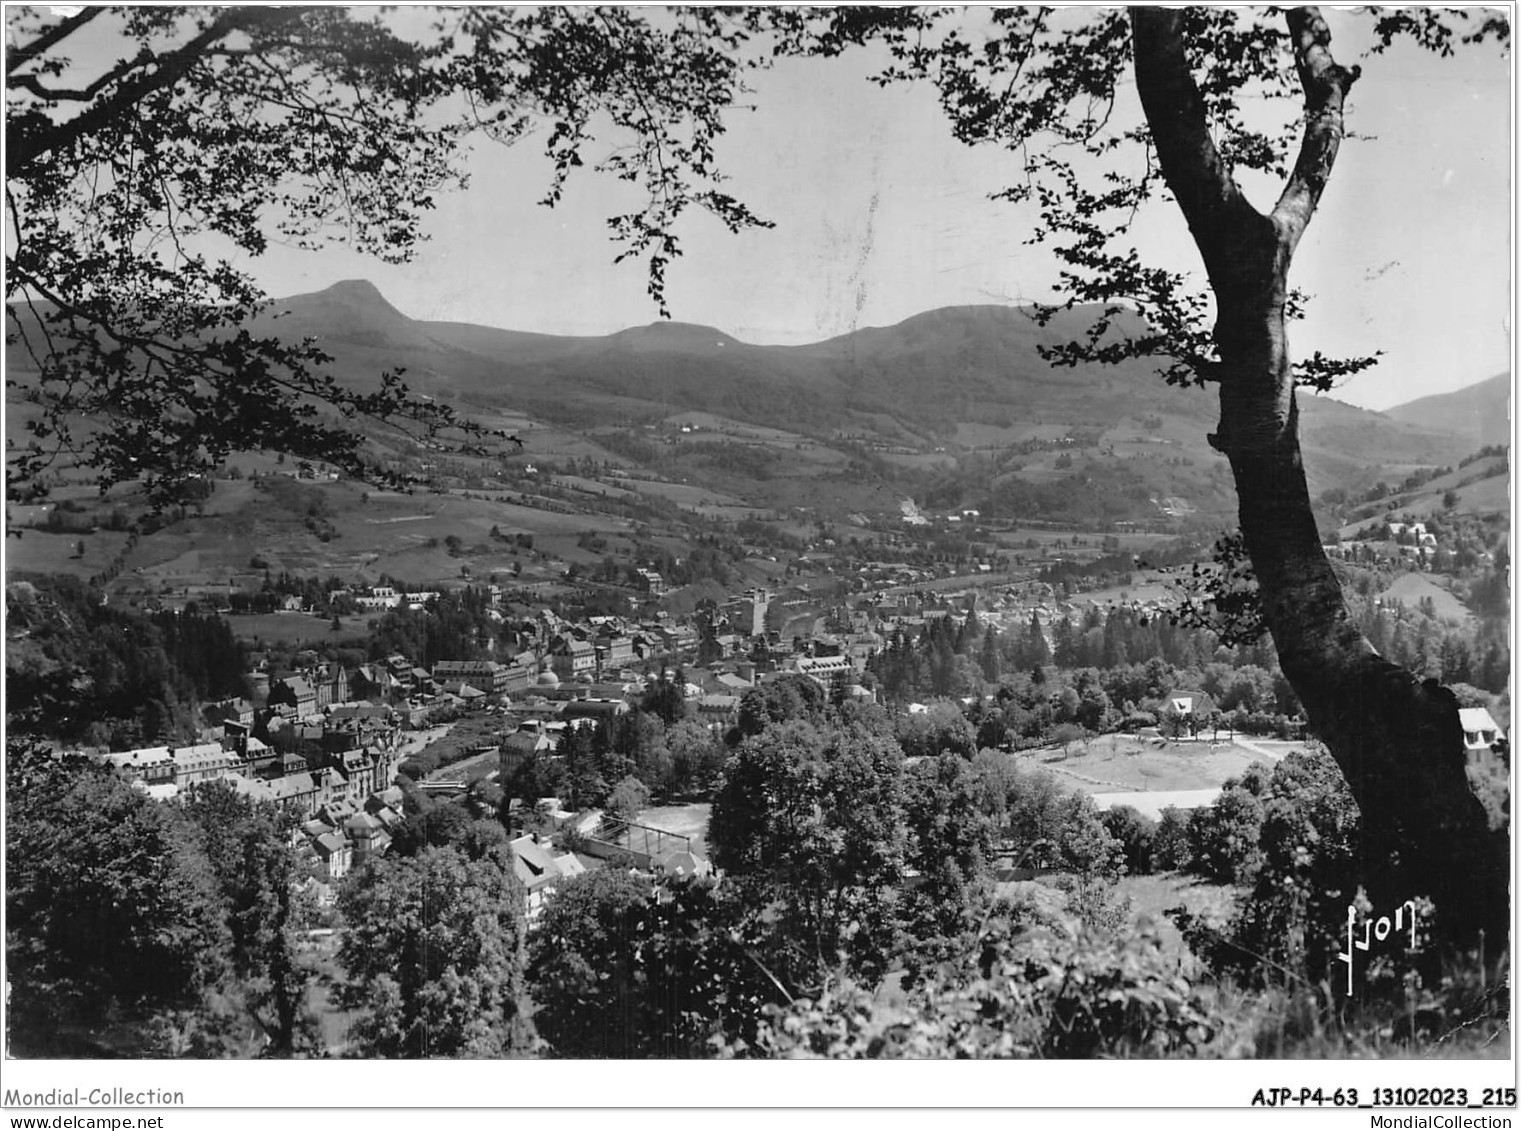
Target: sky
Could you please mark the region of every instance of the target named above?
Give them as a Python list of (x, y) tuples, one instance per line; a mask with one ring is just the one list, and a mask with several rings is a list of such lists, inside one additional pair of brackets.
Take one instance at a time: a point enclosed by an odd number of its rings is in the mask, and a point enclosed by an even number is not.
[[(678, 320), (711, 325), (753, 343), (799, 344), (898, 321), (940, 306), (1053, 300), (1056, 269), (1050, 258), (1024, 245), (1031, 214), (987, 198), (1018, 173), (1013, 155), (995, 148), (969, 148), (953, 140), (930, 89), (879, 89), (866, 81), (871, 62), (850, 57), (786, 62), (755, 80), (754, 109), (735, 110), (718, 154), (732, 193), (777, 227), (733, 236), (712, 218), (693, 213), (678, 230), (685, 251), (668, 272), (670, 314)], [(1509, 59), (1490, 46), (1444, 61), (1410, 48), (1360, 60), (1368, 18), (1332, 11), (1333, 50), (1341, 62), (1361, 61), (1365, 72), (1351, 94), (1347, 140), (1318, 213), (1297, 255), (1291, 281), (1313, 295), (1309, 319), (1291, 330), (1295, 354), (1359, 355), (1384, 350), (1380, 366), (1341, 385), (1337, 398), (1377, 409), (1480, 381), (1510, 368), (1512, 97)], [(471, 188), (443, 198), (427, 226), (432, 237), (412, 263), (396, 268), (336, 247), (314, 254), (279, 247), (241, 264), (277, 296), (317, 290), (345, 278), (368, 278), (407, 315), (559, 334), (600, 335), (658, 318), (640, 262), (617, 264), (604, 219), (628, 203), (615, 183), (586, 174), (572, 180), (558, 208), (539, 206), (551, 174), (533, 136), (511, 149), (482, 141), (470, 158)], [(1199, 267), (1180, 217), (1165, 204), (1141, 229), (1142, 246), (1193, 272)]]

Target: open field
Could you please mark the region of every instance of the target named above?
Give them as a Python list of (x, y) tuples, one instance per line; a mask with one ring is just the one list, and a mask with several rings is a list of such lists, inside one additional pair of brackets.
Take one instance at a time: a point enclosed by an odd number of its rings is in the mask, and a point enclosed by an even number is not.
[[(61, 573), (87, 578), (104, 572), (125, 545), (127, 535), (116, 532), (102, 532), (87, 534), (54, 534), (35, 529), (24, 529), (19, 535), (6, 537), (4, 558), (7, 571)], [(73, 557), (77, 546), (82, 540), (85, 552), (82, 557)]]
[(1430, 598), (1439, 619), (1465, 624), (1474, 620), (1472, 612), (1451, 592), (1428, 576), (1416, 573), (1405, 573), (1396, 578), (1393, 583), (1379, 595), (1385, 601), (1396, 601), (1413, 610), (1423, 599)]
[(576, 491), (591, 497), (630, 500), (637, 498), (637, 493), (619, 485), (602, 480), (589, 478), (578, 475), (556, 475), (550, 480), (554, 485)]
[(1188, 740), (1144, 740), (1122, 735), (1105, 735), (1082, 744), (1073, 744), (1070, 754), (1064, 757), (1059, 749), (1044, 749), (1034, 752), (1033, 762), (1054, 772), (1062, 783), (1081, 793), (1200, 790), (1220, 786), (1226, 779), (1240, 776), (1252, 763), (1269, 761), (1259, 752), (1226, 740), (1218, 743)]
[(955, 463), (955, 456), (945, 453), (895, 453), (882, 454), (883, 461), (892, 465), (917, 470), (928, 471), (944, 467), (952, 467)]
[(337, 644), (341, 643), (362, 646), (368, 639), (367, 620), (375, 615), (339, 618), (342, 628), (335, 632), (329, 619), (298, 612), (275, 612), (264, 614), (223, 615), (236, 637), (246, 642), (258, 641), (261, 646), (279, 643), (296, 645)]
[[(464, 564), (477, 575), (512, 567), (511, 547), (490, 540), (493, 526), (506, 535), (529, 532), (542, 550), (569, 549), (585, 531), (614, 535), (631, 530), (629, 521), (601, 513), (564, 513), (500, 499), (468, 498), (459, 493), (399, 493), (365, 489), (351, 482), (281, 480), (268, 491), (255, 488), (249, 480), (218, 481), (202, 515), (192, 515), (141, 540), (126, 559), (120, 585), (133, 588), (218, 582), (235, 573), (247, 573), (255, 556), (272, 570), (373, 582), (382, 573), (418, 581), (459, 577)], [(127, 543), (124, 532), (54, 534), (28, 527), (6, 547), (8, 569), (92, 576), (104, 572)], [(451, 536), (459, 538), (468, 551), (462, 559), (450, 556), (443, 543)], [(484, 554), (467, 553), (472, 547), (484, 548)], [(83, 541), (83, 557), (73, 556)]]
[(676, 427), (685, 424), (704, 431), (745, 438), (779, 443), (794, 444), (810, 442), (807, 438), (799, 434), (761, 425), (746, 423), (704, 411), (689, 411), (667, 417), (664, 422)]
[(1030, 431), (1028, 427), (1013, 423), (1005, 425), (961, 421), (957, 422), (952, 441), (960, 447), (968, 449), (985, 449), (999, 451), (1025, 438)]
[(1081, 597), (1102, 604), (1129, 601), (1148, 601), (1171, 602), (1177, 599), (1175, 584), (1169, 576), (1153, 571), (1135, 571), (1129, 584), (1082, 592)]
[(1049, 548), (1058, 542), (1063, 542), (1063, 552), (1068, 552), (1074, 537), (1082, 538), (1084, 544), (1076, 547), (1073, 556), (1098, 556), (1113, 551), (1104, 549), (1102, 542), (1105, 537), (1115, 537), (1121, 550), (1140, 552), (1148, 548), (1169, 543), (1176, 539), (1176, 533), (1156, 533), (1129, 531), (1113, 534), (1095, 531), (1056, 529), (1045, 527), (1017, 527), (989, 532), (987, 536), (1009, 550), (1040, 549)]
[(747, 519), (761, 519), (772, 513), (768, 510), (745, 506), (714, 506), (698, 505), (688, 509), (706, 518), (729, 522), (738, 522)]
[[(1511, 504), (1508, 478), (1501, 476), (1494, 476), (1457, 489), (1460, 510), (1477, 513), (1508, 512)], [(1422, 513), (1431, 513), (1440, 509), (1440, 500), (1434, 498), (1431, 505)]]
[(742, 500), (701, 485), (642, 479), (623, 480), (631, 488), (641, 494), (663, 499), (684, 508), (694, 509), (700, 506), (740, 507), (745, 505)]
[[(1394, 493), (1379, 502), (1380, 507), (1387, 506), (1400, 515), (1407, 514), (1418, 519), (1435, 514), (1441, 515), (1452, 509), (1460, 512), (1479, 513), (1508, 512), (1510, 506), (1509, 481), (1504, 456), (1489, 456), (1427, 481), (1414, 491)], [(1366, 517), (1341, 527), (1341, 537), (1352, 538), (1369, 524)], [(1447, 508), (1442, 501), (1447, 490), (1454, 490), (1459, 498), (1455, 508)]]
[(498, 428), (518, 436), (524, 442), (521, 451), (508, 444), (504, 453), (516, 463), (531, 463), (537, 460), (560, 462), (570, 459), (591, 459), (615, 464), (623, 461), (616, 453), (596, 443), (594, 439), (541, 421), (531, 420), (509, 410), (499, 414), (472, 408), (471, 417), (486, 428)]
[(628, 528), (628, 522), (604, 515), (584, 513), (563, 513), (496, 499), (467, 498), (460, 494), (436, 495), (420, 494), (405, 498), (405, 506), (387, 514), (376, 514), (367, 508), (359, 522), (368, 527), (370, 539), (395, 533), (394, 526), (383, 520), (403, 516), (425, 515), (427, 520), (417, 520), (404, 524), (408, 534), (443, 537), (450, 533), (458, 534), (468, 545), (487, 536), (492, 526), (498, 526), (505, 534), (521, 530), (537, 533), (579, 533), (590, 529), (607, 530)]

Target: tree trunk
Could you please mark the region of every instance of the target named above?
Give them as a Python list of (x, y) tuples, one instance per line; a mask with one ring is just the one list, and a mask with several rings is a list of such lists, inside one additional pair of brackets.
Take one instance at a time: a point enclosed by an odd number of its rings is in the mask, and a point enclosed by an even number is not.
[(1286, 677), (1347, 780), (1361, 812), (1364, 885), (1379, 912), (1420, 894), (1435, 900), (1444, 934), (1467, 940), (1480, 928), (1505, 934), (1509, 923), (1509, 845), (1507, 833), (1472, 790), (1455, 696), (1432, 680), (1422, 681), (1380, 656), (1351, 620), (1315, 524), (1299, 446), (1294, 384), (1286, 340), (1284, 307), (1291, 257), (1331, 172), (1340, 138), (1342, 101), (1357, 75), (1334, 64), (1328, 50), (1330, 36), (1316, 9), (1294, 9), (1287, 17), (1307, 106), (1305, 135), (1295, 168), (1273, 213), (1264, 216), (1246, 201), (1211, 142), (1202, 100), (1184, 55), (1183, 16), (1177, 9), (1132, 8), (1138, 87), (1166, 182), (1180, 204), (1208, 271), (1217, 306), (1215, 338), (1220, 361), (1221, 428), (1209, 441), (1228, 458), (1236, 481), (1241, 529), (1259, 588), (1263, 614)]

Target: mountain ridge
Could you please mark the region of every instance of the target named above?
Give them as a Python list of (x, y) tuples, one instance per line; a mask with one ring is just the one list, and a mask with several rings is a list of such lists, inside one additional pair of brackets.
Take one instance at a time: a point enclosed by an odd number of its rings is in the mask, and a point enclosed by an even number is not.
[[(1097, 308), (1062, 310), (1043, 326), (1026, 307), (979, 304), (924, 311), (887, 327), (864, 327), (802, 346), (746, 343), (719, 328), (683, 322), (656, 322), (599, 335), (567, 336), (449, 321), (415, 319), (401, 312), (367, 279), (350, 279), (320, 290), (276, 299), (249, 329), (294, 338), (312, 337), (333, 359), (334, 379), (356, 390), (372, 387), (381, 373), (398, 368), (413, 391), (444, 400), (464, 412), (521, 414), (597, 439), (615, 430), (638, 440), (638, 430), (694, 411), (745, 425), (773, 428), (837, 448), (844, 460), (860, 458), (860, 446), (922, 467), (975, 455), (997, 465), (990, 475), (1046, 482), (1064, 477), (1050, 445), (1069, 442), (1144, 478), (1158, 495), (1228, 497), (1228, 469), (1204, 438), (1218, 423), (1218, 398), (1208, 391), (1167, 386), (1144, 361), (1056, 368), (1039, 356), (1040, 348), (1075, 339), (1090, 325)], [(1362, 486), (1377, 475), (1404, 477), (1412, 468), (1453, 464), (1478, 446), (1419, 417), (1403, 420), (1316, 395), (1301, 396), (1301, 441), (1313, 494), (1333, 485)], [(1142, 332), (1139, 318), (1120, 316), (1111, 322), (1111, 336)]]
[[(305, 302), (331, 309), (335, 302), (413, 328), (414, 335), (441, 349), (479, 355), (493, 362), (565, 365), (608, 356), (624, 344), (652, 354), (679, 353), (691, 349), (730, 349), (749, 359), (764, 356), (821, 363), (836, 378), (845, 370), (906, 355), (943, 361), (947, 355), (967, 367), (1007, 366), (1010, 346), (1018, 356), (1020, 384), (1069, 385), (1098, 370), (1100, 387), (1110, 388), (1114, 382), (1105, 378), (1152, 377), (1145, 364), (1138, 361), (1115, 366), (1055, 368), (1035, 358), (1035, 346), (1069, 340), (1092, 315), (1087, 307), (1060, 312), (1048, 327), (1038, 324), (1030, 307), (993, 304), (965, 304), (924, 311), (888, 325), (862, 327), (813, 342), (787, 345), (749, 343), (718, 327), (692, 322), (659, 320), (602, 334), (566, 335), (461, 321), (414, 319), (400, 312), (368, 280), (344, 280), (322, 290), (276, 300), (282, 308)], [(1373, 414), (1416, 426), (1427, 425), (1425, 406), (1505, 384), (1505, 374), (1379, 412), (1323, 395), (1302, 396), (1304, 406), (1341, 405), (1359, 414)], [(981, 331), (993, 341), (969, 341), (956, 350), (945, 350), (945, 336)], [(1200, 399), (1195, 392), (1172, 390), (1157, 380), (1144, 394), (1165, 400), (1170, 392)], [(1115, 321), (1119, 331), (1142, 328), (1121, 317)], [(391, 333), (384, 340), (405, 345), (408, 336)], [(782, 362), (783, 373), (796, 367)]]
[(1449, 392), (1421, 397), (1384, 410), (1384, 414), (1398, 421), (1440, 426), (1471, 439), (1475, 448), (1508, 443), (1511, 435), (1512, 381), (1510, 373), (1502, 373)]

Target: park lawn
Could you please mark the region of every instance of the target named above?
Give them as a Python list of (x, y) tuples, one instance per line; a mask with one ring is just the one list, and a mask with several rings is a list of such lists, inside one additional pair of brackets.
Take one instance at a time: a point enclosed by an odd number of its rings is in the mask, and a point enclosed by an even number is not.
[(1065, 757), (1058, 747), (1035, 752), (1035, 761), (1080, 792), (1163, 791), (1206, 789), (1222, 785), (1227, 778), (1238, 777), (1254, 762), (1264, 761), (1257, 753), (1227, 741), (1213, 744), (1205, 741), (1139, 739), (1124, 735), (1104, 735), (1082, 743), (1073, 743)]
[(1083, 592), (1082, 596), (1099, 604), (1154, 601), (1166, 602), (1175, 598), (1177, 593), (1176, 586), (1167, 575), (1153, 571), (1134, 571), (1129, 584)]

